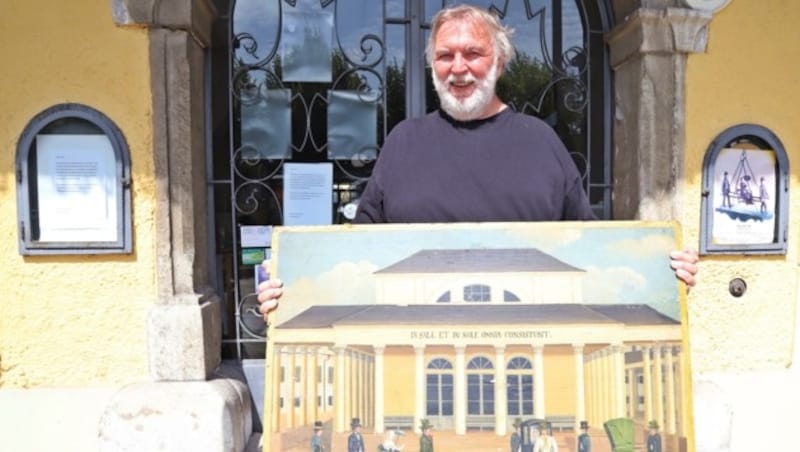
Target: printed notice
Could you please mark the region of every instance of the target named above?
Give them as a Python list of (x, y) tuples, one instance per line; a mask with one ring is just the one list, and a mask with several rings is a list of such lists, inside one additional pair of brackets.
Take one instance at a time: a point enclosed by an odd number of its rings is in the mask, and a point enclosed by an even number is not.
[(328, 225), (332, 223), (333, 175), (333, 168), (331, 163), (284, 163), (284, 225)]
[(104, 135), (38, 135), (36, 140), (37, 152), (37, 173), (40, 241), (52, 242), (63, 241), (117, 241), (117, 189), (114, 153), (109, 139)]

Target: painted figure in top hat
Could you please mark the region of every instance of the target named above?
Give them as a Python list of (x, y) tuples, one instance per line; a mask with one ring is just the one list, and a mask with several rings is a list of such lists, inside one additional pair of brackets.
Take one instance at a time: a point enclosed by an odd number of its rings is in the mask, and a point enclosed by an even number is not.
[(324, 447), (322, 441), (323, 425), (321, 421), (315, 421), (314, 428), (314, 433), (311, 439), (311, 452), (324, 452)]
[(659, 425), (657, 421), (651, 420), (648, 424), (649, 433), (647, 439), (647, 452), (662, 452), (661, 436), (659, 432)]
[(434, 452), (433, 443), (433, 439), (431, 434), (431, 430), (433, 426), (428, 419), (421, 419), (420, 428), (421, 432), (420, 443), (420, 452)]
[(351, 422), (351, 432), (348, 438), (348, 445), (347, 452), (365, 452), (363, 438), (360, 431), (361, 424), (359, 418), (353, 418)]
[(580, 429), (582, 433), (578, 437), (578, 452), (591, 452), (591, 441), (590, 437), (588, 433), (589, 426), (587, 421), (580, 421)]
[(516, 418), (512, 425), (514, 430), (511, 435), (510, 440), (510, 452), (521, 452), (522, 442), (520, 431), (520, 427), (522, 423), (521, 418)]

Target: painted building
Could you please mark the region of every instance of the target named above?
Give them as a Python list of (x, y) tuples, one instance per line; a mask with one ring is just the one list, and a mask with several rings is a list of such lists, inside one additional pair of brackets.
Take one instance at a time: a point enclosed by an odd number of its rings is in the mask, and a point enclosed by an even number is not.
[[(374, 273), (376, 290), (372, 304), (353, 299), (353, 305), (315, 305), (276, 326), (275, 404), (272, 430), (273, 450), (283, 450), (281, 438), (320, 419), (331, 420), (335, 433), (348, 431), (350, 418), (359, 418), (366, 429), (377, 433), (397, 429), (414, 430), (424, 418), (436, 424), (437, 432), (448, 431), (465, 436), (458, 450), (470, 450), (468, 431), (490, 430), (498, 434), (497, 446), (502, 448), (516, 418), (547, 419), (559, 428), (578, 431), (582, 419), (599, 426), (611, 419), (626, 417), (645, 423), (654, 418), (666, 427), (663, 433), (685, 441), (688, 410), (682, 379), (680, 322), (644, 304), (596, 304), (574, 292), (583, 287), (585, 272), (537, 249), (422, 250)], [(395, 304), (399, 294), (408, 294), (406, 304)]]
[[(287, 141), (285, 127), (328, 120), (344, 126), (348, 120), (378, 121), (370, 96), (353, 102), (358, 79), (349, 76), (348, 67), (365, 71), (383, 43), (404, 43), (410, 56), (404, 66), (409, 84), (381, 99), (379, 124), (387, 128), (401, 117), (420, 115), (426, 110), (422, 42), (433, 2), (407, 2), (409, 9), (374, 15), (371, 8), (398, 2), (261, 2), (261, 10), (243, 0), (126, 0), (92, 1), (7, 0), (0, 28), (0, 55), (5, 63), (0, 100), (0, 210), (2, 281), (6, 296), (0, 307), (0, 437), (8, 450), (124, 450), (124, 444), (166, 445), (169, 450), (242, 450), (262, 428), (254, 410), (265, 326), (251, 312), (253, 271), (241, 246), (241, 225), (279, 224), (281, 220), (280, 162), (287, 149), (308, 148), (296, 161), (330, 162), (336, 176), (334, 221), (343, 222), (383, 134), (380, 129), (348, 154), (347, 140), (310, 128)], [(797, 190), (798, 108), (798, 3), (784, 0), (600, 0), (558, 3), (561, 8), (562, 25), (583, 27), (583, 34), (562, 36), (561, 43), (579, 42), (592, 53), (550, 49), (572, 68), (593, 67), (586, 79), (568, 71), (567, 78), (583, 82), (589, 103), (575, 105), (584, 117), (577, 130), (565, 110), (554, 111), (554, 125), (565, 134), (581, 130), (569, 147), (595, 150), (587, 177), (594, 205), (605, 219), (679, 220), (686, 245), (698, 248), (704, 239), (702, 204), (707, 195), (705, 158), (716, 137), (734, 125), (755, 123), (777, 136), (788, 158), (784, 186), (785, 221), (798, 216)], [(797, 222), (788, 221), (779, 252), (711, 254), (702, 257), (701, 279), (688, 298), (697, 450), (775, 450), (793, 426), (791, 412), (800, 400), (797, 388)], [(98, 155), (113, 156), (120, 165), (106, 170), (119, 184), (118, 217), (110, 249), (88, 232), (62, 247), (38, 239), (30, 185), (39, 168), (30, 165), (37, 136), (55, 133), (108, 137)], [(312, 63), (336, 69), (337, 78), (312, 81), (325, 71), (306, 71), (292, 54), (279, 55), (288, 65), (278, 82), (269, 77), (280, 52), (265, 32), (302, 19), (304, 14), (290, 14), (297, 5), (324, 12), (341, 5), (348, 13), (314, 15), (319, 26), (341, 26), (330, 17), (359, 17), (378, 29), (403, 29), (379, 42), (359, 39), (342, 44), (360, 57), (311, 58)], [(247, 126), (264, 123), (280, 130), (265, 166), (256, 170), (247, 140), (260, 140)], [(67, 230), (58, 220), (87, 223), (78, 213), (100, 214), (98, 209), (70, 195), (73, 211), (45, 224)], [(493, 2), (511, 20), (528, 20), (523, 2)], [(299, 117), (262, 108), (290, 99)], [(248, 218), (248, 198), (267, 206)], [(247, 184), (262, 187), (264, 192), (239, 192)], [(199, 415), (197, 424), (186, 424), (187, 412)], [(267, 89), (263, 99), (255, 95), (260, 83)], [(268, 121), (238, 121), (266, 114)], [(298, 41), (303, 31), (285, 30)], [(64, 111), (71, 120), (57, 122)]]

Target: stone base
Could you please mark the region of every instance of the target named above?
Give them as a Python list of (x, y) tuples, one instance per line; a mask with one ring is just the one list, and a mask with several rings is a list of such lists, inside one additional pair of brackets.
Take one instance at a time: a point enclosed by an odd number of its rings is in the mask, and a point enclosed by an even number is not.
[(113, 396), (101, 418), (98, 436), (98, 451), (103, 452), (147, 452), (154, 451), (177, 452), (243, 452), (252, 434), (252, 406), (248, 389), (242, 382), (231, 379), (216, 379), (203, 382), (172, 382), (138, 383), (126, 387)]
[(204, 297), (190, 296), (185, 300), (174, 300), (176, 304), (154, 306), (149, 312), (147, 321), (148, 335), (149, 366), (152, 379), (158, 381), (204, 381), (212, 377), (221, 360), (221, 316), (219, 299), (214, 296)]

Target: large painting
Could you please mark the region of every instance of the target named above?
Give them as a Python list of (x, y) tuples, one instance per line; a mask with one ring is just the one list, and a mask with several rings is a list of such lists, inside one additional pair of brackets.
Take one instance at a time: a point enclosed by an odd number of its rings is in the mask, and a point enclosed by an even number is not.
[(681, 248), (678, 226), (674, 222), (592, 222), (357, 225), (274, 228), (271, 273), (284, 281), (284, 296), (269, 322), (262, 444), (265, 451), (308, 451), (317, 442), (327, 451), (349, 452), (353, 446), (367, 451), (399, 449), (413, 451), (426, 449), (429, 439), (438, 451), (468, 451), (507, 450), (515, 441), (523, 452), (533, 451), (535, 442), (555, 442), (560, 450), (577, 450), (578, 441), (590, 441), (593, 451), (612, 451), (612, 444), (646, 445), (649, 435), (658, 435), (666, 451), (692, 450), (691, 396), (685, 319), (684, 290), (669, 266), (668, 251)]

